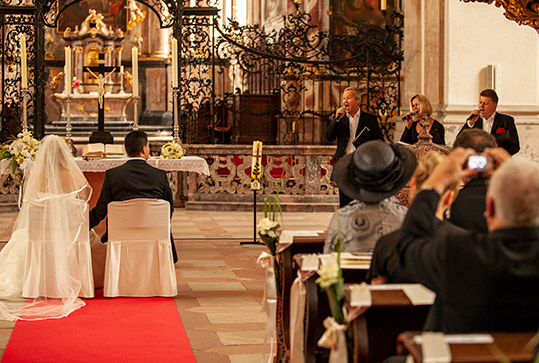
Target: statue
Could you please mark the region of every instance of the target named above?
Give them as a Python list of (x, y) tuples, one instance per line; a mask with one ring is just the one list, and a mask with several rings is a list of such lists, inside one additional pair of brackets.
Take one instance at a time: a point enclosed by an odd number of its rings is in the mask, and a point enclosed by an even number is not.
[(109, 74), (104, 77), (101, 73), (98, 76), (87, 67), (88, 73), (89, 71), (91, 75), (97, 79), (98, 91), (98, 98), (99, 108), (103, 108), (104, 104), (105, 84), (106, 80), (109, 79), (114, 72), (116, 68), (113, 69)]
[(127, 29), (128, 31), (133, 29), (136, 25), (141, 24), (144, 20), (146, 16), (146, 11), (142, 11), (137, 5), (134, 0), (128, 0), (128, 6), (124, 7), (129, 10), (129, 19), (130, 19), (127, 25)]
[[(106, 25), (103, 21), (104, 17), (101, 13), (97, 13), (95, 9), (89, 9), (89, 14), (83, 22), (80, 29), (79, 35), (85, 34), (94, 30), (99, 32), (106, 36), (109, 36), (109, 31)], [(96, 26), (92, 26), (93, 23)]]

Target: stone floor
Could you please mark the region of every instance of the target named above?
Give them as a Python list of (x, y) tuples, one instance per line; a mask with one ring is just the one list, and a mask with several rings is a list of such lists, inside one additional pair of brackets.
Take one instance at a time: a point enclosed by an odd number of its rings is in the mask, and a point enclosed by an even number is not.
[[(266, 249), (263, 245), (244, 244), (240, 242), (253, 242), (253, 212), (220, 212), (188, 211), (184, 209), (176, 209), (172, 221), (172, 227), (180, 260), (176, 267), (178, 281), (179, 293), (175, 300), (198, 363), (219, 363), (223, 362), (242, 363), (260, 362), (264, 348), (266, 317), (261, 311), (264, 271), (256, 262), (257, 256)], [(282, 229), (326, 229), (333, 213), (283, 213)], [(10, 237), (16, 213), (1, 213), (0, 218), (0, 241), (6, 242)], [(14, 324), (0, 321), (0, 358), (9, 340)], [(258, 214), (257, 221), (264, 215)], [(269, 341), (266, 349), (269, 354)]]

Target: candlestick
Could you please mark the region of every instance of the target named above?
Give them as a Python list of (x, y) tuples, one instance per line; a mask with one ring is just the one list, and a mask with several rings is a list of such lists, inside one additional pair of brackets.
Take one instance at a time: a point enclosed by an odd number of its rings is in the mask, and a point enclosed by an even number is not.
[(133, 46), (132, 51), (132, 64), (133, 78), (133, 82), (132, 91), (133, 97), (138, 97), (139, 95), (138, 74), (138, 48)]
[(23, 106), (22, 125), (22, 131), (25, 132), (27, 131), (27, 101), (28, 89), (26, 88), (22, 88), (22, 102)]
[(21, 59), (21, 88), (25, 89), (28, 88), (27, 81), (27, 60), (26, 43), (26, 39), (25, 35), (21, 35), (20, 37)]
[(387, 9), (387, 0), (381, 0), (381, 4), (380, 7), (381, 11), (386, 11)]
[(69, 47), (65, 47), (65, 67), (64, 71), (65, 83), (65, 92), (67, 96), (71, 95), (72, 74), (71, 59), (71, 48)]
[(178, 88), (174, 88), (172, 89), (173, 95), (173, 108), (174, 106), (173, 115), (173, 123), (174, 121), (173, 130), (173, 138), (174, 142), (179, 143), (180, 143), (179, 137), (179, 133), (178, 112), (178, 93), (179, 89)]
[(134, 112), (134, 119), (133, 130), (137, 131), (139, 129), (138, 124), (138, 102), (140, 97), (137, 96), (133, 98)]
[(176, 38), (172, 38), (172, 87), (177, 89), (178, 85), (178, 47), (177, 40)]
[(73, 144), (72, 137), (71, 132), (72, 134), (72, 127), (71, 122), (70, 111), (71, 95), (66, 96), (66, 112), (67, 116), (66, 129), (66, 141), (74, 157), (75, 155), (76, 157), (77, 151)]
[(123, 64), (120, 68), (120, 89), (119, 93), (121, 94), (124, 94), (124, 67)]

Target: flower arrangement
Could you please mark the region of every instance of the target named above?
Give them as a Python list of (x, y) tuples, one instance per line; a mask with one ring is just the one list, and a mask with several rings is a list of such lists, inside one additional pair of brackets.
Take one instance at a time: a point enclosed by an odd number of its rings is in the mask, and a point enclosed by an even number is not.
[[(280, 227), (279, 223), (277, 221), (277, 216), (280, 215), (282, 219), (282, 211), (280, 201), (278, 196), (279, 192), (277, 188), (277, 194), (264, 199), (264, 217), (258, 224), (260, 238), (264, 243), (272, 256), (275, 257), (277, 248), (278, 240), (277, 232)], [(274, 258), (274, 272), (276, 284), (276, 290), (279, 297), (281, 293), (279, 271), (276, 259)]]
[(28, 163), (28, 160), (34, 160), (40, 142), (33, 137), (30, 131), (26, 131), (18, 134), (16, 138), (8, 144), (5, 144), (0, 150), (0, 159), (9, 159), (14, 174), (18, 171), (23, 173)]
[(344, 281), (342, 274), (340, 259), (343, 239), (339, 231), (337, 238), (337, 242), (335, 246), (335, 249), (337, 253), (337, 262), (328, 264), (322, 265), (318, 271), (319, 278), (315, 281), (323, 291), (326, 291), (328, 298), (331, 312), (333, 317), (338, 324), (344, 324), (345, 320), (342, 307), (343, 305), (343, 298), (342, 289)]
[(181, 145), (181, 144), (174, 142), (176, 141), (172, 141), (164, 144), (161, 149), (161, 157), (164, 159), (181, 159), (184, 155), (184, 151)]
[(74, 76), (71, 86), (73, 90), (74, 90), (80, 87), (81, 83), (80, 80), (75, 77)]

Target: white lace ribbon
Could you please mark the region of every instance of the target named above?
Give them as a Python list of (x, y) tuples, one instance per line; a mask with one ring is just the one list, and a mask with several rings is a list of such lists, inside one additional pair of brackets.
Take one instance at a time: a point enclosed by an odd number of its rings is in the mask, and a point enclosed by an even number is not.
[(262, 357), (262, 362), (265, 362), (266, 350), (266, 344), (269, 335), (271, 343), (268, 362), (271, 362), (273, 355), (273, 343), (276, 338), (276, 314), (277, 298), (275, 277), (274, 268), (274, 263), (275, 257), (266, 252), (262, 252), (257, 259), (258, 264), (266, 269), (265, 278), (264, 293), (262, 311), (267, 313), (266, 335), (264, 341), (264, 349)]
[(306, 298), (306, 289), (301, 277), (301, 271), (298, 269), (298, 276), (292, 284), (290, 296), (291, 303), (290, 308), (290, 338), (291, 342), (290, 347), (290, 363), (304, 363), (304, 322)]
[(329, 349), (331, 349), (329, 359), (329, 363), (339, 363), (348, 362), (347, 345), (345, 333), (346, 327), (345, 325), (338, 324), (333, 317), (328, 317), (324, 320), (323, 324), (326, 330), (318, 342), (318, 346)]

